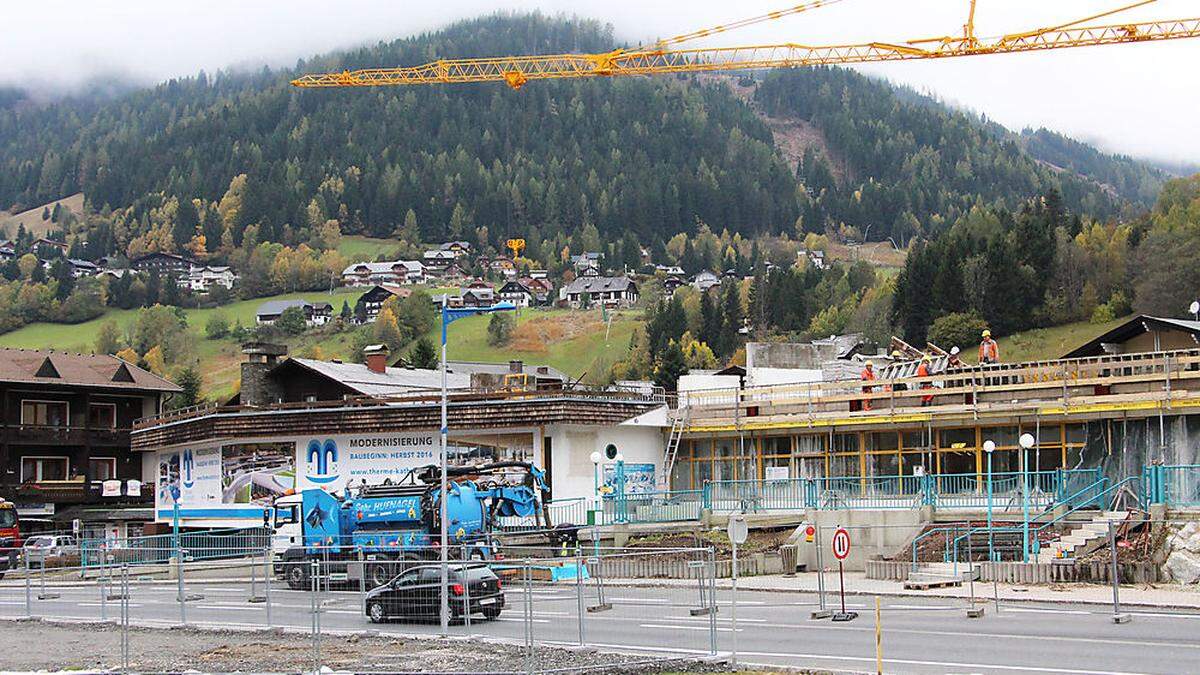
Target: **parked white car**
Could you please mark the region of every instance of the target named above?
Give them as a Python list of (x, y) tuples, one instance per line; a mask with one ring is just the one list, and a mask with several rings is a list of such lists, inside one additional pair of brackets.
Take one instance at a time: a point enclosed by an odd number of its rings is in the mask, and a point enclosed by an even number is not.
[(76, 538), (71, 535), (35, 535), (26, 539), (23, 548), (24, 554), (31, 568), (40, 567), (44, 561), (50, 561), (54, 564), (61, 565), (70, 558), (78, 558), (80, 551)]

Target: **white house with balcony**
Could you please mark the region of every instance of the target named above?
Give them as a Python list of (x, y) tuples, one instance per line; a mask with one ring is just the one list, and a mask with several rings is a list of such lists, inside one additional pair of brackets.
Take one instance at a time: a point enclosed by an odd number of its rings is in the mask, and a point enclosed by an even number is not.
[(238, 279), (238, 275), (228, 266), (192, 266), (186, 278), (189, 288), (194, 292), (208, 292), (215, 286), (221, 286), (227, 289), (231, 289)]
[(424, 283), (426, 276), (425, 265), (418, 261), (397, 260), (382, 262), (363, 262), (352, 264), (343, 270), (342, 277), (344, 285), (353, 287), (381, 285), (407, 285)]

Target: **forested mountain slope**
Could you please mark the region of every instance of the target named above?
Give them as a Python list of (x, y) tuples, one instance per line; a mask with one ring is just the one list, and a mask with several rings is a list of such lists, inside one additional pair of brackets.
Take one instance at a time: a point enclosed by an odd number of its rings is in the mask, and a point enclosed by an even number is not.
[[(848, 171), (839, 184), (820, 153), (811, 153), (795, 167), (776, 151), (771, 130), (754, 109), (717, 81), (680, 78), (537, 82), (517, 92), (493, 85), (310, 91), (294, 90), (286, 82), (300, 71), (408, 64), (467, 55), (606, 50), (616, 43), (610, 31), (595, 22), (523, 15), (479, 18), (432, 33), (317, 59), (290, 70), (186, 78), (108, 100), (81, 97), (41, 106), (10, 102), (0, 106), (0, 207), (15, 211), (83, 190), (93, 210), (126, 209), (112, 236), (117, 247), (150, 227), (151, 213), (170, 198), (202, 201), (215, 211), (224, 195), (237, 198), (218, 218), (193, 213), (210, 253), (241, 244), (246, 227), (256, 224), (255, 240), (292, 244), (310, 238), (310, 230), (334, 218), (343, 232), (386, 236), (407, 225), (409, 238), (436, 239), (484, 234), (494, 242), (519, 234), (536, 243), (593, 222), (606, 240), (631, 231), (644, 243), (705, 224), (748, 234), (792, 231), (801, 215), (803, 229), (821, 232), (828, 225), (851, 224), (875, 239), (936, 231), (978, 202), (1011, 206), (1053, 187), (1071, 212), (1107, 217), (1143, 200), (1161, 175), (1098, 155), (1065, 167), (1097, 177), (1089, 180), (1038, 162), (1010, 131), (847, 70), (821, 68), (772, 73), (758, 86), (757, 106), (773, 116), (802, 118), (817, 128)], [(189, 239), (190, 222), (176, 229), (176, 239)]]

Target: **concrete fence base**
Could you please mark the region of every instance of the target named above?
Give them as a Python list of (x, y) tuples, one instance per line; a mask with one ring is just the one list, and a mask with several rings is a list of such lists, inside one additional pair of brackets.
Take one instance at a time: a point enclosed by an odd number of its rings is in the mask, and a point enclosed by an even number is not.
[[(1065, 582), (1110, 583), (1111, 565), (1106, 562), (1036, 563), (1002, 562), (998, 563), (980, 562), (975, 565), (983, 582), (995, 580), (1006, 583), (1035, 585)], [(1155, 583), (1168, 581), (1159, 566), (1153, 563), (1119, 563), (1119, 575), (1122, 583)], [(902, 561), (872, 560), (867, 562), (866, 575), (868, 579), (896, 581), (904, 581), (908, 579), (912, 569), (911, 562)], [(958, 568), (961, 574), (971, 569), (969, 563), (960, 563)]]
[[(699, 568), (689, 566), (690, 560), (665, 556), (615, 556), (602, 559), (598, 569), (593, 570), (593, 574), (598, 573), (606, 578), (649, 579), (659, 578), (668, 579), (694, 579), (703, 571)], [(779, 574), (783, 572), (782, 558), (777, 554), (755, 554), (745, 557), (738, 557), (739, 576), (755, 576), (771, 574)], [(715, 574), (717, 578), (728, 578), (732, 576), (732, 560), (716, 560), (715, 565)]]
[[(990, 582), (994, 578), (999, 582), (1025, 584), (1043, 584), (1063, 582), (1103, 583), (1111, 583), (1111, 564), (1107, 562), (1043, 563), (1021, 563), (1009, 562), (991, 563), (985, 562), (978, 565), (981, 570), (982, 580)], [(1118, 563), (1118, 572), (1121, 583), (1155, 583), (1166, 580), (1157, 564), (1145, 562), (1139, 563)]]

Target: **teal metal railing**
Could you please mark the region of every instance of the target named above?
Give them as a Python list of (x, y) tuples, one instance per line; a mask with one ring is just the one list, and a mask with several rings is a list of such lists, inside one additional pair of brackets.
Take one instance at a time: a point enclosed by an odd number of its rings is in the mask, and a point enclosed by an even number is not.
[(270, 530), (260, 527), (178, 533), (178, 542), (174, 533), (136, 537), (123, 540), (113, 540), (102, 538), (82, 540), (80, 547), (81, 567), (100, 567), (110, 562), (136, 565), (166, 563), (179, 550), (187, 560), (205, 560), (240, 557), (262, 553), (270, 548), (271, 536)]
[(1159, 503), (1178, 508), (1196, 507), (1200, 506), (1200, 465), (1195, 464), (1187, 465), (1152, 465), (1144, 467), (1143, 472), (1142, 496), (1145, 503)]
[[(981, 508), (986, 507), (989, 483), (987, 474), (968, 473), (895, 476), (861, 476), (759, 480), (737, 480), (709, 481), (704, 488), (704, 508), (716, 513), (739, 511), (750, 513), (810, 509), (909, 509), (926, 505), (944, 508)], [(1012, 508), (1021, 499), (1023, 482), (1027, 481), (1029, 505), (1040, 510), (1071, 498), (1074, 505), (1092, 501), (1096, 491), (1094, 484), (1100, 477), (1100, 470), (1081, 470), (1030, 471), (1024, 478), (1020, 472), (998, 472), (992, 474), (990, 482), (993, 504), (1000, 509)], [(1080, 492), (1070, 488), (1077, 485), (1092, 488), (1092, 492)]]
[(704, 490), (687, 490), (668, 492), (654, 492), (607, 495), (603, 501), (604, 519), (606, 523), (636, 524), (647, 523), (690, 521), (699, 520), (704, 504)]
[[(1077, 511), (1095, 505), (1103, 509), (1106, 505), (1108, 497), (1127, 487), (1136, 492), (1135, 483), (1142, 481), (1142, 476), (1130, 476), (1103, 489), (1090, 500), (1052, 517), (1046, 522), (1033, 528), (1034, 521), (1031, 521), (1030, 540), (1030, 546), (1035, 556), (1040, 550), (1040, 541), (1041, 533), (1049, 527), (1058, 523)], [(1102, 479), (1106, 484), (1108, 479)]]

